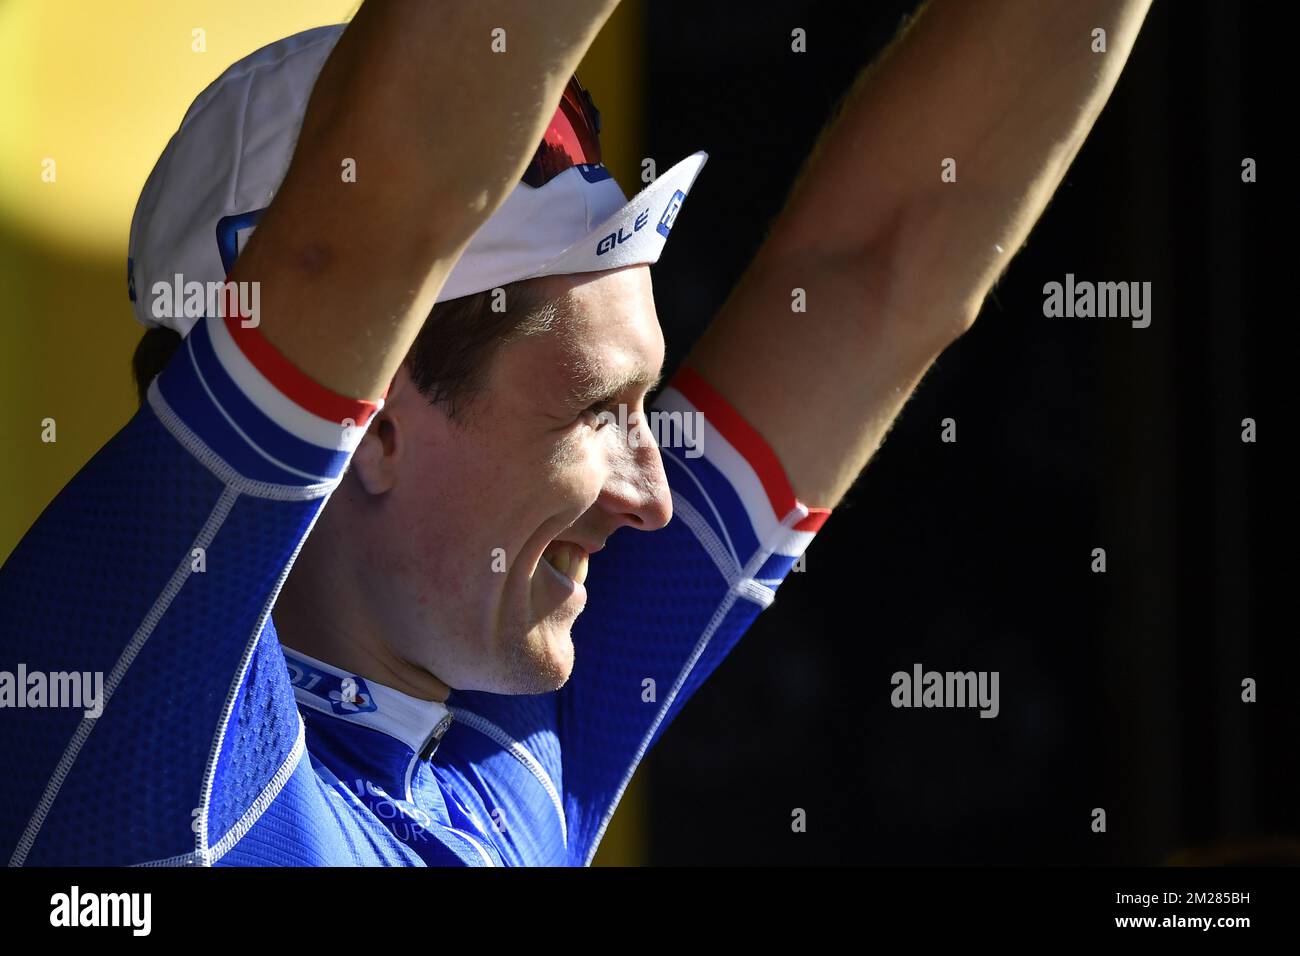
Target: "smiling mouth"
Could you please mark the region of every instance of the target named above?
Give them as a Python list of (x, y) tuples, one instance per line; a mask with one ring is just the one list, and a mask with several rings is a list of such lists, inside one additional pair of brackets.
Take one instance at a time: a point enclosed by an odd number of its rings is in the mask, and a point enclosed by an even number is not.
[(583, 548), (571, 542), (557, 540), (550, 543), (541, 556), (551, 567), (561, 574), (580, 584), (584, 583), (588, 572), (589, 556)]

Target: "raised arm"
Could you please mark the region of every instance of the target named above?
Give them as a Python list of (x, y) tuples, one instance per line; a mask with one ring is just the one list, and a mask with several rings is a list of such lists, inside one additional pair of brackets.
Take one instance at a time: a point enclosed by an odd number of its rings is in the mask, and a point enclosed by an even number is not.
[[(544, 17), (534, 0), (383, 0), (366, 4), (323, 68), (289, 174), (230, 277), (262, 282), (260, 328), (244, 330), (213, 315), (194, 324), (176, 357), (152, 382), (145, 405), (60, 492), (0, 569), (0, 661), (78, 688), (76, 696), (0, 713), (0, 859), (12, 865), (257, 864), (330, 865), (421, 862), (377, 817), (356, 814), (342, 784), (312, 761), (270, 614), (286, 574), (360, 439), (333, 422), (366, 422), (404, 355), (456, 256), (522, 172), (574, 66), (615, 0), (576, 0)], [(472, 863), (489, 859), (449, 832), (444, 857)], [(506, 29), (507, 54), (489, 52), (494, 27)], [(357, 183), (344, 183), (339, 171), (345, 157), (357, 161)]]
[[(1151, 0), (930, 0), (883, 57), (863, 73), (810, 156), (786, 205), (753, 263), (685, 364), (701, 372), (774, 447), (800, 499), (813, 506), (834, 507), (861, 472), (914, 387), (936, 356), (972, 325), (991, 286), (1026, 239), (1104, 106), (1131, 50)], [(806, 291), (806, 314), (791, 311), (794, 289)], [(941, 179), (947, 159), (955, 163), (955, 182)], [(1105, 31), (1105, 52), (1094, 52), (1098, 29)]]
[[(543, 134), (568, 79), (618, 0), (567, 0), (561, 9), (529, 0), (475, 0), (471, 3), (438, 0), (373, 0), (362, 7), (335, 47), (314, 87), (293, 161), (280, 189), (231, 274), (232, 280), (261, 281), (262, 334), (292, 363), (325, 386), (349, 396), (373, 399), (386, 389), (461, 251), (518, 181)], [(356, 182), (343, 182), (340, 165), (349, 158), (356, 162)]]

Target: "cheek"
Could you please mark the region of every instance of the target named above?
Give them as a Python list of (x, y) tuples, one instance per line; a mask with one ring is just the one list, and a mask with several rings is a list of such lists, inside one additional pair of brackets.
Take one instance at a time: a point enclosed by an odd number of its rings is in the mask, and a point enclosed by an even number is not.
[(472, 546), (466, 535), (474, 529), (469, 519), (474, 514), (475, 504), (464, 502), (469, 486), (461, 469), (445, 466), (440, 474), (431, 470), (435, 467), (430, 455), (409, 456), (396, 485), (378, 506), (382, 513), (383, 541), (379, 543), (386, 555), (383, 565), (404, 583), (407, 594), (419, 605), (424, 607), (455, 599), (455, 593), (463, 586), (467, 553)]
[(618, 448), (606, 447), (609, 437), (575, 431), (556, 441), (538, 441), (537, 435), (517, 435), (504, 428), (485, 434), (447, 434), (442, 442), (427, 440), (404, 456), (398, 482), (383, 504), (383, 557), (378, 564), (405, 582), (408, 595), (422, 608), (432, 608), (442, 616), (453, 616), (456, 608), (483, 601), (486, 592), (506, 585), (505, 578), (528, 543), (547, 525), (554, 534), (557, 516), (573, 521), (596, 501), (608, 472), (617, 459)]
[(537, 502), (536, 477), (504, 457), (506, 440), (487, 444), (466, 437), (449, 448), (428, 443), (405, 456), (397, 484), (384, 504), (387, 534), (391, 536), (394, 570), (411, 585), (411, 594), (421, 607), (441, 605), (441, 616), (453, 616), (455, 607), (481, 600), (485, 590), (500, 582), (494, 570), (494, 549), (503, 548), (507, 565), (528, 535), (529, 521), (536, 517), (527, 510)]
[(455, 584), (460, 578), (449, 565), (455, 556), (451, 549), (450, 528), (429, 514), (413, 515), (407, 512), (394, 514), (385, 527), (384, 541), (379, 543), (384, 555), (378, 566), (385, 568), (385, 576), (400, 584), (393, 599), (402, 602), (413, 602), (423, 609), (454, 597), (448, 593), (447, 583)]
[(620, 456), (623, 452), (618, 443), (617, 429), (608, 426), (598, 433), (577, 432), (567, 437), (557, 448), (548, 464), (546, 485), (552, 490), (552, 499), (562, 498), (567, 505), (584, 501), (589, 505), (595, 502), (608, 476), (617, 469)]

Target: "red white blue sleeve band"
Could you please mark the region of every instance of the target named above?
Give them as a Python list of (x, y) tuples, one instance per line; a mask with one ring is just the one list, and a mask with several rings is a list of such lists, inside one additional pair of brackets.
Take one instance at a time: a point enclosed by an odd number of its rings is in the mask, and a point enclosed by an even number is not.
[[(777, 581), (783, 578), (830, 514), (830, 509), (809, 507), (796, 497), (782, 464), (766, 441), (700, 374), (688, 367), (682, 367), (655, 401), (655, 409), (661, 412), (702, 415), (703, 427), (699, 435), (702, 455), (694, 458), (673, 449), (665, 449), (665, 467), (673, 467), (667, 456), (671, 453), (676, 464), (689, 466), (692, 481), (673, 484), (675, 492), (687, 498), (718, 533), (728, 539), (738, 566), (744, 566), (761, 545), (773, 552), (754, 577), (760, 581)], [(746, 521), (737, 522), (738, 515), (728, 514), (738, 500)], [(744, 533), (745, 527), (753, 530), (752, 539)]]
[(300, 486), (335, 481), (382, 403), (349, 398), (323, 387), (294, 366), (255, 328), (243, 328), (238, 318), (208, 318), (196, 324), (167, 368), (150, 387), (149, 401), (160, 418), (171, 427), (178, 419), (209, 451), (246, 480)]

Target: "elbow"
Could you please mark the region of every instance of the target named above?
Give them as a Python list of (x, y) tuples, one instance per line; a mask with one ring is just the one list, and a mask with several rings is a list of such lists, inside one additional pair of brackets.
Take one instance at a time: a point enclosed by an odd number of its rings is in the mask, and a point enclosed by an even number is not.
[(968, 332), (975, 324), (991, 283), (972, 282), (969, 275), (970, 263), (953, 262), (953, 250), (944, 247), (942, 239), (910, 241), (918, 233), (909, 231), (905, 217), (900, 216), (896, 227), (887, 234), (859, 246), (841, 260), (851, 262), (850, 270), (866, 287), (865, 301), (870, 302), (878, 319), (887, 322), (894, 340), (935, 357)]
[(907, 316), (916, 333), (939, 352), (973, 329), (989, 292), (1007, 267), (1014, 253), (1011, 242), (991, 240), (975, 242), (968, 227), (954, 226), (953, 211), (946, 203), (920, 201), (902, 205), (890, 224), (890, 230), (863, 249), (860, 255), (880, 262), (886, 277), (882, 282), (890, 309)]

